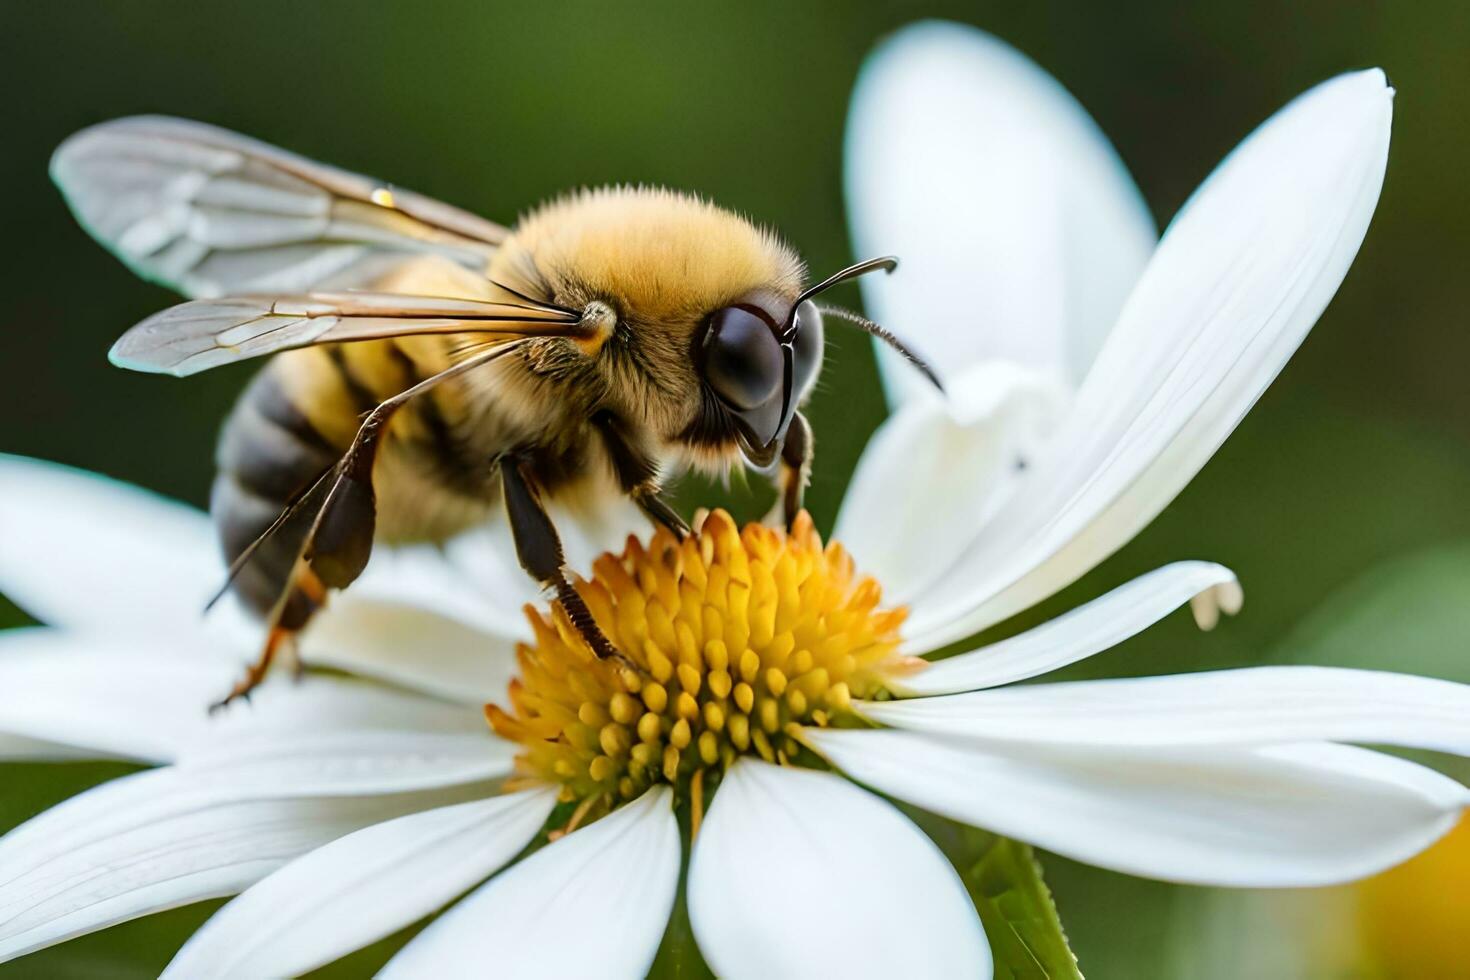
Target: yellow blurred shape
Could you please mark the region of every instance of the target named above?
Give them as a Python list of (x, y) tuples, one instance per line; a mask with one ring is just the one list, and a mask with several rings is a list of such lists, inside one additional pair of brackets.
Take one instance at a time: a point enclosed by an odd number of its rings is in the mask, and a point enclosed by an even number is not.
[(1357, 920), (1363, 949), (1386, 977), (1443, 978), (1470, 976), (1470, 817), (1466, 817), (1432, 848), (1403, 864), (1357, 885)]

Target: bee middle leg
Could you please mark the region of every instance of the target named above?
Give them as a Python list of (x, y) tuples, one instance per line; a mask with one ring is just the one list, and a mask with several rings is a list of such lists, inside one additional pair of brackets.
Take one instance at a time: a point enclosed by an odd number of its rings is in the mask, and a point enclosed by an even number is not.
[(502, 458), (499, 465), (504, 499), (518, 559), (524, 570), (544, 587), (552, 589), (576, 629), (599, 659), (613, 659), (640, 673), (636, 665), (614, 647), (597, 624), (591, 612), (566, 575), (564, 553), (560, 538), (542, 502), (526, 458), (511, 455)]
[(810, 424), (799, 410), (794, 414), (783, 442), (777, 479), (783, 518), (788, 531), (802, 509), (805, 489), (809, 483), (814, 451), (813, 439)]
[(690, 533), (690, 527), (663, 497), (656, 467), (628, 438), (621, 423), (612, 415), (604, 413), (593, 419), (594, 423), (601, 435), (621, 488), (650, 520), (667, 528), (681, 539)]

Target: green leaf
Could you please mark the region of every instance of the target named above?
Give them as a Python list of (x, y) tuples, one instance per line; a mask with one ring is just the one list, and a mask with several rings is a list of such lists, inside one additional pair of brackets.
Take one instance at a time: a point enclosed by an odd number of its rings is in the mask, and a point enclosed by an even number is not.
[(1029, 845), (905, 806), (904, 810), (935, 841), (957, 869), (981, 917), (994, 959), (996, 980), (1079, 980), (1082, 976), (1063, 930), (1053, 898), (1043, 879), (1041, 867)]

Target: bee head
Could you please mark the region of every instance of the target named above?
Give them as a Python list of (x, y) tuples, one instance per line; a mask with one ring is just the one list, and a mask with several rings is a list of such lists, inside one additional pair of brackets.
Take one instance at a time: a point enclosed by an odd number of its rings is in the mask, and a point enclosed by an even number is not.
[(764, 467), (772, 461), (797, 408), (815, 383), (823, 355), (823, 324), (820, 312), (810, 300), (784, 304), (767, 295), (754, 295), (711, 313), (696, 338), (694, 359), (702, 381), (732, 425), (743, 454), (755, 465)]
[(598, 390), (599, 406), (643, 429), (653, 439), (687, 451), (695, 459), (726, 466), (737, 449), (755, 467), (773, 463), (795, 413), (816, 382), (824, 349), (823, 314), (812, 300), (827, 288), (875, 269), (892, 270), (895, 260), (879, 259), (857, 264), (803, 291), (805, 268), (795, 253), (770, 232), (737, 215), (690, 196), (657, 189), (613, 188), (581, 192), (542, 208), (523, 219), (492, 261), (492, 278), (518, 283), (537, 298), (551, 301), (600, 324), (596, 342), (583, 347), (583, 357), (568, 350), (556, 365), (570, 376), (595, 377), (596, 385), (578, 384), (579, 391)]

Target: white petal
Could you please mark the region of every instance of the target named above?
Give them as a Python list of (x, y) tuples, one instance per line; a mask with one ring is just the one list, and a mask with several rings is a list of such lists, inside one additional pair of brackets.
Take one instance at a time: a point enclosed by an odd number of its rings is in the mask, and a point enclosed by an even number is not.
[(1201, 623), (1211, 626), (1221, 610), (1232, 614), (1240, 608), (1241, 591), (1233, 572), (1221, 565), (1204, 562), (1178, 562), (1155, 570), (1057, 618), (1022, 633), (971, 652), (939, 660), (920, 672), (894, 678), (888, 685), (897, 693), (910, 696), (945, 694), (999, 686), (1040, 675), (1102, 652), (1135, 635), (1187, 602), (1195, 606)]
[(271, 678), (253, 693), (249, 701), (236, 702), (210, 720), (209, 738), (195, 749), (209, 748), (214, 743), (237, 743), (243, 739), (261, 736), (276, 738), (292, 733), (328, 733), (344, 730), (398, 731), (417, 734), (482, 735), (486, 730), (482, 707), (453, 704), (354, 678), (311, 674), (298, 681), (284, 675)]
[[(156, 823), (249, 801), (399, 796), (450, 791), (489, 784), (509, 772), (512, 749), (494, 737), (423, 735), (369, 731), (246, 739), (236, 746), (209, 745), (167, 769), (144, 774), (167, 791), (139, 792), (137, 783), (121, 780), (65, 801), (0, 837), (0, 879), (23, 868), (68, 854), (91, 841), (130, 840)], [(124, 794), (126, 804), (100, 809), (93, 793)]]
[(0, 961), (138, 916), (236, 892), (274, 871), (288, 860), (353, 830), (406, 813), (462, 800), (483, 786), (429, 793), (329, 799), (304, 795), (294, 799), (226, 798), (205, 791), (172, 768), (127, 776), (88, 791), (38, 816), (0, 839)]
[[(323, 629), (333, 620), (334, 635), (360, 638), (369, 631), (353, 629), (358, 603), (392, 609), (407, 607), (460, 623), (465, 628), (500, 639), (502, 643), (524, 638), (529, 632), (519, 607), (537, 596), (535, 583), (523, 572), (496, 578), (496, 589), (482, 588), (485, 583), (465, 567), (477, 550), (457, 541), (441, 549), (431, 545), (378, 547), (360, 579), (341, 595), (341, 610), (336, 600), (321, 613), (308, 635)], [(503, 555), (485, 556), (483, 560), (503, 564)], [(479, 530), (467, 536), (480, 539)]]
[(415, 813), (359, 830), (306, 854), (256, 884), (213, 916), (182, 948), (165, 971), (165, 977), (268, 977), (301, 975), (425, 917), (503, 866), (533, 838), (555, 805), (555, 792), (543, 790), (508, 795)]
[(93, 759), (105, 754), (94, 750), (80, 749), (63, 742), (56, 742), (24, 736), (0, 733), (0, 761), (9, 762), (57, 762)]
[(0, 591), (36, 618), (51, 625), (100, 629), (113, 633), (142, 629), (161, 636), (200, 623), (205, 603), (221, 580), (223, 567), (210, 522), (202, 512), (132, 486), (64, 466), (0, 454)]
[(517, 637), (488, 632), (464, 620), (418, 605), (364, 596), (355, 587), (338, 596), (304, 633), (301, 648), (303, 660), (313, 666), (331, 667), (456, 701), (477, 705), (505, 699), (508, 684), (515, 673), (514, 645)]
[[(518, 564), (509, 527), (496, 516), (441, 545), (378, 547), (363, 576), (316, 618), (303, 639), (307, 660), (375, 676), (438, 695), (482, 703), (503, 697), (516, 643), (532, 637), (522, 606), (545, 601), (540, 589)], [(620, 550), (629, 533), (647, 534), (648, 521), (631, 502), (617, 496), (574, 509), (553, 501), (549, 510), (562, 538), (569, 570), (588, 572), (595, 557), (608, 550)]]
[(955, 871), (935, 845), (892, 805), (832, 774), (742, 759), (727, 771), (696, 842), (689, 872), (687, 905), (700, 950), (715, 973), (725, 977), (990, 977), (992, 968), (989, 948), (973, 904)]
[[(946, 378), (987, 358), (1013, 361), (1056, 376), (1081, 379), (1153, 248), (1156, 233), (1147, 207), (1113, 148), (1082, 107), (1054, 79), (1014, 49), (976, 29), (932, 21), (904, 29), (880, 46), (866, 62), (852, 98), (845, 153), (846, 189), (855, 244), (859, 255), (900, 255), (904, 265), (892, 276), (867, 276), (862, 283), (865, 304), (874, 318), (912, 343)], [(911, 393), (925, 381), (880, 344), (880, 359), (890, 394)]]
[(1363, 239), (1381, 187), (1388, 148), (1393, 94), (1377, 70), (1343, 76), (1317, 87), (1282, 110), (1241, 144), (1203, 184), (1172, 224), (1119, 318), (1046, 458), (939, 588), (914, 609), (909, 635), (935, 646), (965, 637), (1058, 591), (1117, 549), (1153, 518), (1206, 462), (1289, 358), (1336, 291)]
[(808, 730), (804, 737), (843, 771), (879, 790), (945, 816), (1023, 840), (1081, 861), (1126, 873), (1181, 882), (1248, 887), (1312, 886), (1351, 880), (1390, 867), (1423, 849), (1453, 826), (1470, 797), (1459, 784), (1424, 767), (1364, 749), (1319, 743), (1252, 749), (1218, 749), (1146, 753), (1048, 752), (1014, 747), (989, 752), (972, 743), (896, 731)]
[(860, 711), (869, 718), (894, 727), (959, 736), (1052, 745), (1121, 746), (1249, 745), (1312, 740), (1346, 741), (1429, 749), (1470, 756), (1470, 686), (1438, 679), (1386, 672), (1323, 667), (1296, 666), (1251, 668), (1162, 676), (1032, 685), (900, 701), (862, 703)]
[[(629, 535), (648, 537), (650, 521), (625, 495), (594, 495), (584, 499), (547, 501), (548, 512), (562, 539), (567, 569), (578, 574), (589, 575), (592, 563), (602, 553), (621, 551)], [(536, 601), (542, 594), (520, 566), (515, 554), (512, 533), (507, 521), (494, 516), (483, 525), (452, 540), (446, 545), (451, 564), (467, 573), (478, 588), (494, 596), (510, 596), (507, 607), (517, 611), (521, 602)], [(517, 621), (524, 626), (524, 620), (517, 615)]]
[(986, 362), (965, 371), (950, 380), (947, 398), (912, 397), (881, 426), (866, 447), (843, 500), (834, 535), (853, 554), (863, 571), (877, 577), (890, 604), (906, 603), (924, 591), (956, 559), (1005, 500), (1062, 415), (1069, 397), (1065, 388), (1029, 370), (1004, 362)]
[(0, 631), (0, 734), (36, 740), (36, 750), (51, 758), (56, 747), (67, 747), (73, 757), (112, 757), (147, 762), (166, 762), (201, 738), (209, 724), (205, 707), (231, 684), (234, 668), (222, 658), (205, 657), (198, 649), (191, 658), (161, 642), (148, 642), (136, 637), (78, 634), (47, 628)]
[[(568, 569), (584, 576), (590, 575), (593, 561), (605, 552), (621, 552), (630, 534), (646, 540), (650, 531), (650, 520), (624, 495), (592, 495), (590, 499), (564, 505), (552, 500), (548, 509), (562, 536)], [(501, 523), (502, 533), (508, 537), (510, 531)], [(513, 556), (514, 552), (501, 549), (503, 555)]]
[(490, 965), (496, 975), (511, 977), (642, 977), (652, 962), (671, 912), (679, 875), (680, 839), (668, 789), (658, 788), (591, 825), (555, 842), (488, 882), (433, 922), (388, 963), (380, 977), (395, 978), (482, 976)]
[(220, 738), (196, 751), (185, 753), (173, 767), (192, 780), (198, 791), (212, 799), (270, 795), (371, 795), (431, 789), (491, 780), (508, 774), (516, 747), (484, 731), (478, 734), (448, 734), (369, 730), (263, 735), (235, 742)]

